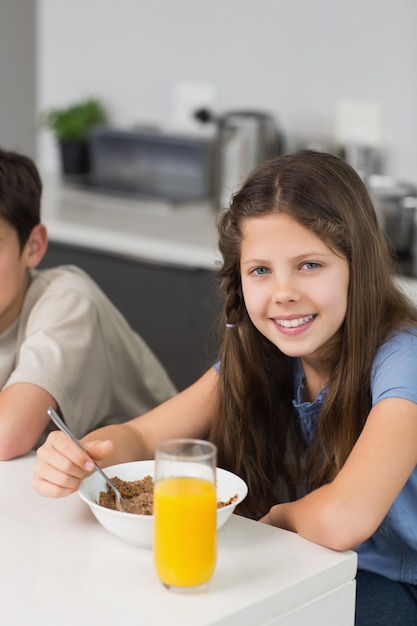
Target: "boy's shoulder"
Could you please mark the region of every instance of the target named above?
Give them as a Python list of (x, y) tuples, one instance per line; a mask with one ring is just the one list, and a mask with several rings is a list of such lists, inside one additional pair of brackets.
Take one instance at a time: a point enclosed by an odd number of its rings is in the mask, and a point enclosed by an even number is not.
[(27, 296), (29, 300), (35, 301), (47, 292), (51, 294), (61, 292), (75, 292), (82, 296), (95, 300), (104, 296), (103, 292), (90, 276), (80, 268), (74, 265), (63, 265), (50, 268), (31, 271), (31, 281)]
[(42, 306), (43, 311), (50, 310), (51, 302), (55, 302), (53, 308), (56, 312), (64, 310), (94, 310), (96, 315), (110, 315), (114, 307), (101, 289), (89, 275), (77, 266), (69, 265), (64, 265), (51, 268), (31, 271), (31, 281), (22, 307), (21, 318), (23, 322)]

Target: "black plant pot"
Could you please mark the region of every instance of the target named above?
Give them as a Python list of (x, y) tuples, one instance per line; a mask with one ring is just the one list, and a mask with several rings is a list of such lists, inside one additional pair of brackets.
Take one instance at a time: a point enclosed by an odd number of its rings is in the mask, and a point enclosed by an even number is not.
[(85, 141), (60, 140), (59, 143), (61, 156), (62, 172), (65, 175), (69, 175), (86, 174), (90, 172), (89, 154), (88, 143)]

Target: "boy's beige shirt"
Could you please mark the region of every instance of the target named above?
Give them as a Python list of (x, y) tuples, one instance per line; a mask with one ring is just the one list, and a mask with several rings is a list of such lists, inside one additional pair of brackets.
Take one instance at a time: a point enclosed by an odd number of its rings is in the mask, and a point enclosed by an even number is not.
[(16, 383), (31, 383), (42, 387), (54, 397), (68, 426), (78, 438), (102, 425), (125, 421), (143, 413), (175, 394), (175, 388), (156, 357), (94, 282), (81, 270), (74, 266), (63, 266), (52, 269), (34, 271), (19, 320), (0, 337), (0, 388)]

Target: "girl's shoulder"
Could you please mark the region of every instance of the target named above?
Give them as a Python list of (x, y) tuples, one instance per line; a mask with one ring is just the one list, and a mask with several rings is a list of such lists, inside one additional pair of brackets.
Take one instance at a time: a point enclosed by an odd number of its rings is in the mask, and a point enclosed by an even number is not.
[(396, 354), (405, 350), (413, 352), (416, 350), (417, 342), (417, 326), (409, 325), (401, 327), (386, 339), (377, 350), (375, 361), (381, 360), (391, 354)]
[(411, 325), (401, 328), (393, 334), (379, 347), (373, 363), (371, 377), (371, 388), (373, 403), (385, 397), (400, 397), (417, 402), (417, 381), (416, 377), (417, 367), (417, 328)]

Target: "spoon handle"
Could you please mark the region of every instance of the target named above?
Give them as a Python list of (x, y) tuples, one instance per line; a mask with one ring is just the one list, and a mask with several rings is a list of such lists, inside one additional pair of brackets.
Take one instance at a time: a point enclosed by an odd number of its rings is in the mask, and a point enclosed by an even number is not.
[(76, 438), (68, 428), (64, 422), (59, 416), (57, 412), (51, 407), (46, 410), (49, 416), (58, 428), (62, 431), (68, 436), (84, 451), (84, 448), (80, 441)]
[[(47, 410), (48, 415), (58, 428), (62, 431), (68, 436), (84, 451), (88, 453), (85, 449), (81, 442), (76, 438), (53, 408), (49, 407)], [(106, 480), (106, 484), (110, 482), (108, 477), (102, 470), (98, 464), (92, 459), (91, 459), (100, 475)], [(115, 487), (112, 485), (113, 489)]]

